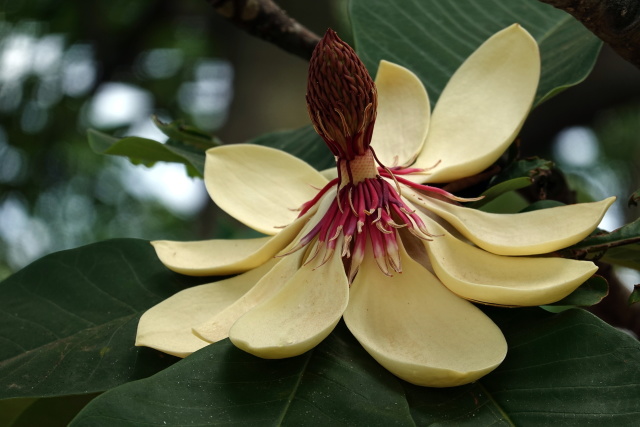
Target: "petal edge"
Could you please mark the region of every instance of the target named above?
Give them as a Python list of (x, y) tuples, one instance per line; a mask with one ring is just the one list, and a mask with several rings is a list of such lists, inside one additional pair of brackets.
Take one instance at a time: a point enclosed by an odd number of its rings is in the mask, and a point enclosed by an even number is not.
[(469, 383), (481, 377), (497, 367), (505, 357), (507, 349), (506, 342), (499, 328), (475, 306), (450, 292), (430, 273), (414, 261), (403, 250), (402, 257), (403, 272), (392, 277), (384, 276), (378, 269), (371, 256), (367, 256), (351, 288), (350, 302), (344, 316), (347, 326), (362, 345), (378, 362), (395, 375), (415, 385), (437, 387), (449, 387)]
[(296, 220), (298, 208), (317, 194), (317, 189), (322, 187), (328, 182), (319, 172), (303, 161), (282, 151), (273, 148), (249, 144), (232, 144), (209, 149), (206, 154), (205, 171), (205, 186), (214, 202), (226, 212), (241, 222), (254, 229), (265, 234), (277, 234), (282, 227)]
[(540, 59), (538, 45), (531, 35), (517, 23), (495, 34), (481, 45), (460, 67), (451, 78), (441, 95), (433, 112), (428, 136), (414, 167), (431, 168), (428, 175), (422, 176), (422, 182), (440, 183), (453, 181), (479, 173), (491, 165), (511, 143), (519, 131), (532, 105), (540, 76)]

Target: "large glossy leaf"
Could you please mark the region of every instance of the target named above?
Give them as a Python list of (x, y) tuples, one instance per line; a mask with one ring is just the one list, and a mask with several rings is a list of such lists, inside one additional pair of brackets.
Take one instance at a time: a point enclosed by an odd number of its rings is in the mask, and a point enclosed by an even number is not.
[(170, 272), (158, 260), (153, 249), (147, 241), (133, 239), (117, 239), (57, 253), (42, 258), (0, 283), (0, 398), (49, 396), (86, 393), (106, 390), (125, 382), (145, 377), (174, 363), (177, 359), (146, 348), (133, 347), (139, 316), (151, 306), (189, 285), (206, 281), (203, 277), (197, 280)]
[(419, 76), (429, 92), (432, 104), (436, 101), (449, 78), (458, 67), (483, 41), (496, 32), (514, 23), (519, 23), (535, 37), (540, 46), (542, 61), (542, 75), (536, 98), (536, 104), (565, 88), (583, 80), (591, 70), (602, 43), (568, 14), (536, 0), (365, 0), (351, 0), (351, 19), (358, 53), (371, 73), (375, 73), (379, 60), (384, 59), (406, 66)]
[[(73, 395), (49, 398), (31, 399), (13, 399), (0, 401), (0, 424), (4, 427), (31, 427), (35, 426), (58, 427), (63, 427), (67, 426), (83, 407), (97, 395), (94, 394), (86, 394), (82, 395)], [(3, 423), (3, 412), (6, 408), (10, 413), (12, 404), (19, 408), (18, 413), (9, 418)]]
[(561, 425), (633, 425), (640, 409), (640, 345), (637, 340), (609, 326), (587, 312), (573, 309), (557, 315), (534, 309), (489, 309), (489, 313), (505, 332), (510, 348), (506, 361), (495, 371), (475, 384), (447, 389), (417, 387), (397, 379), (382, 368), (363, 350), (343, 325), (315, 349), (299, 357), (282, 360), (262, 360), (244, 353), (225, 341), (209, 346), (156, 375), (118, 387), (96, 398), (74, 420), (73, 426), (242, 424), (251, 425)]
[(369, 357), (342, 325), (316, 349), (296, 358), (277, 360), (264, 360), (250, 355), (236, 348), (227, 340), (208, 346), (176, 364), (174, 369), (168, 369), (145, 381), (136, 381), (112, 390), (81, 413), (72, 425), (83, 426), (106, 426), (116, 424), (205, 425), (210, 423), (249, 425), (344, 425), (357, 420), (364, 425), (405, 425), (412, 420), (399, 381)]

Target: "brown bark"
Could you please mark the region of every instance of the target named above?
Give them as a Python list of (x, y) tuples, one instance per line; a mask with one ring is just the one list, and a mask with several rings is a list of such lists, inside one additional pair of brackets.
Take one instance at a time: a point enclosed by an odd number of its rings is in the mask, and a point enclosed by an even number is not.
[(636, 0), (539, 0), (560, 9), (566, 11), (579, 21), (587, 28), (606, 43), (610, 45), (618, 54), (629, 62), (640, 68), (640, 2)]
[(217, 13), (251, 34), (264, 40), (275, 44), (288, 52), (309, 60), (314, 49), (320, 38), (315, 34), (290, 17), (276, 4), (271, 0), (207, 0)]

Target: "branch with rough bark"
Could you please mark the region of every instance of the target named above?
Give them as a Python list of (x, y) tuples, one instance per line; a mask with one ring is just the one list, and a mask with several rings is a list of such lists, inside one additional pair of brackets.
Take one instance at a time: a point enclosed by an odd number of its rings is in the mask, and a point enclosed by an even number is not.
[(290, 17), (276, 4), (271, 0), (207, 0), (217, 13), (253, 35), (270, 42), (293, 54), (309, 60), (314, 49), (320, 38), (315, 34)]
[(636, 0), (539, 0), (569, 13), (597, 36), (612, 47), (618, 54), (629, 62), (640, 68), (640, 1)]

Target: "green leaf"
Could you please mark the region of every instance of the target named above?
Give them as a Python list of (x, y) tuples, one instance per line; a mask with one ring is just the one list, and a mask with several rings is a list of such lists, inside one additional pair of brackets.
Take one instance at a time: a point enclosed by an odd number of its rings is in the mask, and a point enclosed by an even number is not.
[(21, 414), (27, 411), (27, 409), (38, 399), (32, 398), (25, 398), (21, 399), (12, 399), (0, 400), (0, 426), (11, 426), (14, 421), (18, 419)]
[(640, 244), (633, 244), (629, 245), (614, 247), (607, 250), (601, 260), (608, 263), (638, 270), (640, 270)]
[(203, 152), (210, 148), (221, 145), (222, 143), (219, 139), (204, 131), (196, 127), (185, 124), (183, 120), (177, 120), (169, 123), (165, 123), (159, 120), (156, 116), (151, 116), (154, 123), (164, 134), (170, 138), (168, 143), (171, 145), (177, 145), (177, 142), (192, 147), (198, 151), (196, 152)]
[(281, 131), (265, 134), (254, 139), (248, 142), (250, 143), (272, 147), (282, 150), (305, 161), (318, 170), (326, 169), (331, 167), (335, 167), (335, 161), (334, 157), (322, 139), (315, 131), (311, 125), (308, 125), (297, 129)]
[[(626, 368), (616, 359), (612, 360), (611, 355), (622, 349), (621, 357), (637, 357), (640, 347), (635, 340), (621, 333), (583, 310), (573, 309), (557, 315), (546, 313), (538, 309), (496, 309), (487, 311), (503, 331), (509, 344), (509, 351), (503, 364), (493, 372), (474, 384), (448, 389), (423, 388), (403, 383), (416, 425), (487, 426), (536, 426), (557, 425), (568, 426), (601, 425), (600, 420), (605, 419), (615, 425), (633, 425), (634, 415), (623, 414), (630, 406), (632, 412), (638, 411), (640, 405), (632, 400), (640, 388), (640, 377), (628, 367), (631, 377), (625, 380), (627, 385), (621, 387), (615, 376), (625, 376)], [(608, 390), (618, 391), (618, 396), (607, 397), (606, 402), (600, 402), (592, 408), (588, 405)], [(617, 398), (624, 402), (625, 408), (617, 408)], [(624, 348), (628, 342), (633, 350)]]
[(82, 411), (72, 426), (104, 426), (118, 424), (211, 424), (274, 425), (326, 425), (347, 424), (356, 420), (363, 425), (405, 425), (411, 421), (408, 405), (403, 396), (402, 389), (395, 377), (379, 366), (358, 344), (342, 324), (337, 330), (316, 349), (296, 358), (277, 360), (259, 359), (236, 348), (227, 340), (208, 346), (176, 364), (174, 369), (168, 369), (146, 380), (129, 383), (108, 392)]
[(625, 225), (611, 232), (602, 231), (591, 235), (575, 245), (568, 248), (567, 251), (574, 252), (580, 251), (594, 253), (606, 251), (611, 248), (632, 244), (640, 242), (640, 218), (633, 222)]
[(535, 103), (539, 103), (565, 88), (581, 82), (591, 71), (602, 43), (578, 22), (566, 13), (536, 0), (513, 0), (509, 1), (493, 0), (480, 1), (474, 0), (351, 0), (350, 13), (357, 53), (374, 76), (380, 60), (385, 59), (407, 67), (419, 76), (430, 94), (431, 103), (435, 103), (449, 78), (464, 60), (483, 42), (494, 33), (514, 23), (519, 23), (532, 34), (540, 46), (542, 65), (542, 73)]
[(475, 202), (469, 204), (468, 207), (478, 209), (502, 195), (510, 191), (514, 191), (529, 186), (532, 182), (530, 178), (526, 177), (520, 177), (501, 182), (484, 191), (481, 195), (483, 198)]
[[(205, 151), (213, 141), (219, 146), (219, 141), (206, 136), (196, 128), (186, 127), (178, 121), (168, 124), (156, 121), (161, 130), (167, 135), (171, 137), (166, 144), (148, 139), (136, 137), (128, 137), (119, 139), (92, 129), (88, 131), (89, 143), (94, 152), (101, 154), (117, 155), (127, 157), (135, 164), (143, 164), (150, 166), (159, 161), (172, 162), (185, 164), (191, 176), (204, 176)], [(321, 138), (314, 130), (312, 126), (308, 125), (301, 128), (264, 134), (247, 142), (279, 149), (300, 158), (319, 170), (335, 167), (334, 157)], [(177, 138), (184, 140), (185, 144), (181, 143)], [(193, 148), (197, 146), (202, 148)]]
[(565, 298), (550, 305), (553, 306), (571, 306), (586, 307), (595, 305), (602, 301), (602, 299), (608, 295), (609, 288), (606, 279), (600, 276), (593, 276)]
[(554, 165), (551, 161), (535, 157), (521, 159), (513, 162), (491, 180), (491, 185), (492, 185), (523, 177), (528, 177), (532, 181), (542, 176), (549, 174)]
[(629, 207), (633, 206), (637, 206), (639, 201), (640, 201), (640, 189), (636, 191), (629, 197), (628, 204)]
[(628, 302), (629, 305), (635, 304), (639, 302), (640, 302), (640, 284), (636, 284), (635, 286), (634, 284), (634, 288), (629, 297)]
[(543, 209), (553, 208), (554, 207), (565, 206), (565, 204), (556, 200), (546, 199), (544, 200), (539, 200), (531, 204), (525, 208), (520, 211), (521, 213), (533, 211)]
[(129, 158), (135, 164), (142, 164), (150, 166), (159, 161), (179, 163), (184, 164), (187, 168), (188, 173), (192, 176), (197, 176), (202, 177), (204, 174), (204, 166), (205, 152), (186, 146), (179, 146), (176, 142), (164, 144), (150, 139), (135, 137), (127, 137), (120, 139), (92, 129), (89, 129), (88, 134), (89, 144), (93, 151), (99, 154), (122, 156)]
[(601, 425), (604, 420), (610, 425), (633, 425), (640, 409), (640, 342), (582, 310), (574, 309), (558, 314), (551, 314), (539, 309), (490, 309), (486, 310), (503, 330), (510, 347), (506, 360), (498, 369), (474, 384), (448, 389), (417, 387), (398, 379), (379, 366), (358, 344), (343, 324), (315, 349), (299, 357), (281, 360), (265, 360), (248, 355), (235, 348), (226, 340), (207, 347), (154, 376), (117, 387), (94, 399), (75, 419), (71, 426), (227, 424), (258, 425), (408, 425), (559, 425), (568, 426)]
[(482, 193), (483, 199), (470, 204), (469, 207), (475, 208), (479, 208), (495, 199), (505, 193), (527, 187), (540, 177), (549, 174), (553, 166), (553, 162), (535, 157), (518, 160), (513, 162), (491, 180), (488, 189)]
[(177, 359), (146, 348), (133, 347), (139, 317), (147, 309), (187, 286), (206, 281), (172, 273), (159, 262), (151, 245), (146, 241), (134, 239), (117, 239), (49, 255), (37, 261), (0, 283), (0, 394), (0, 398), (54, 396), (68, 394), (79, 394), (103, 391), (123, 383), (148, 376), (174, 363)]
[(67, 426), (86, 404), (97, 395), (93, 394), (87, 395), (75, 395), (50, 398), (32, 399), (15, 399), (0, 401), (0, 413), (9, 405), (15, 402), (21, 405), (28, 405), (20, 413), (9, 422), (5, 424), (0, 424), (7, 427), (30, 427), (34, 426), (61, 427)]

